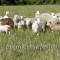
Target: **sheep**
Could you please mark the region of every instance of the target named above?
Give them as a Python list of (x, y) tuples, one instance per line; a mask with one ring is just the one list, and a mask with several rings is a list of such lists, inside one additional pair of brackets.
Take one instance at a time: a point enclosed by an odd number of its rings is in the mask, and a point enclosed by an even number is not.
[(53, 13), (51, 13), (52, 15), (51, 16), (53, 17), (49, 17), (51, 18), (47, 20), (47, 25), (48, 27), (50, 23), (49, 22), (53, 23), (54, 24), (58, 24), (59, 23), (59, 19), (57, 15)]
[(10, 18), (10, 15), (9, 17), (10, 13), (9, 11), (6, 11), (6, 13), (4, 17), (2, 18)]
[(32, 31), (38, 35), (38, 31), (42, 30), (42, 25), (40, 19), (39, 18), (33, 22), (32, 27)]
[(13, 19), (14, 23), (14, 28), (17, 28), (18, 27), (18, 23), (22, 20), (24, 20), (24, 16), (16, 15), (15, 14)]
[(11, 34), (10, 33), (10, 26), (8, 25), (0, 25), (0, 33), (3, 32)]
[(49, 26), (53, 32), (55, 30), (60, 30), (60, 24), (56, 24), (49, 22), (50, 24)]
[(14, 23), (12, 19), (10, 18), (4, 18), (6, 19), (1, 19), (0, 21), (0, 25), (7, 25), (11, 26), (12, 29), (14, 27)]
[[(49, 14), (51, 13), (43, 13), (41, 14), (37, 17), (34, 19), (40, 18), (41, 19), (42, 27), (43, 31), (46, 31), (46, 26), (48, 26), (49, 22), (50, 21), (54, 23), (58, 23), (58, 19), (56, 15), (56, 18), (54, 13)], [(52, 15), (53, 15), (53, 16), (52, 17)]]
[(47, 13), (46, 14), (42, 14), (41, 13), (40, 18), (42, 21), (46, 21), (48, 27), (49, 21), (50, 21), (54, 23), (58, 23), (58, 19), (56, 15), (56, 17), (54, 16), (56, 18), (53, 18), (51, 14)]
[(46, 30), (47, 22), (48, 19), (49, 21), (49, 18), (53, 17), (49, 14), (51, 13), (42, 13), (41, 15), (39, 12), (37, 16), (39, 17), (35, 17), (35, 19), (40, 18), (42, 25), (42, 29), (45, 33)]

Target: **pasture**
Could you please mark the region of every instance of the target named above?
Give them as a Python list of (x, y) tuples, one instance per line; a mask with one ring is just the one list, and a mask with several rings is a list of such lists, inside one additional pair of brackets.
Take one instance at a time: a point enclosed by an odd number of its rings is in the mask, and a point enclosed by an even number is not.
[[(28, 29), (25, 31), (24, 32), (22, 28), (21, 30), (16, 29), (12, 29), (11, 32), (10, 36), (9, 34), (1, 33), (0, 36), (0, 60), (60, 60), (60, 31), (57, 31), (51, 32), (50, 29), (45, 29), (48, 30), (44, 33), (45, 32), (41, 32), (40, 31), (39, 36), (33, 35), (31, 30), (29, 29)], [(2, 17), (7, 10), (10, 11), (10, 12), (12, 19), (15, 14), (22, 15), (26, 17), (34, 17), (35, 12), (38, 10), (41, 12), (39, 13), (48, 12), (60, 12), (60, 5), (28, 5), (30, 6), (26, 5), (27, 6), (0, 6), (0, 15), (2, 15)]]

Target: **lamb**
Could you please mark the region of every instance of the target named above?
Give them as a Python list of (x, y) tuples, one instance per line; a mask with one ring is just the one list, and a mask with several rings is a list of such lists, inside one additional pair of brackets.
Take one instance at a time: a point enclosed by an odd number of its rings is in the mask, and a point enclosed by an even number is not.
[(13, 19), (14, 23), (14, 28), (17, 28), (18, 27), (18, 23), (22, 20), (24, 20), (24, 16), (16, 15), (15, 14)]
[(11, 34), (10, 33), (10, 26), (8, 25), (0, 25), (0, 33), (3, 32)]
[(48, 24), (46, 24), (48, 27), (49, 21), (50, 21), (54, 23), (58, 23), (58, 19), (56, 15), (56, 17), (54, 16), (53, 18), (51, 14), (48, 14), (44, 15), (46, 14), (41, 14), (40, 17), (41, 21), (44, 21)]
[(38, 31), (42, 30), (42, 25), (40, 19), (38, 18), (37, 20), (33, 22), (32, 26), (32, 30), (35, 34), (36, 32), (38, 36)]

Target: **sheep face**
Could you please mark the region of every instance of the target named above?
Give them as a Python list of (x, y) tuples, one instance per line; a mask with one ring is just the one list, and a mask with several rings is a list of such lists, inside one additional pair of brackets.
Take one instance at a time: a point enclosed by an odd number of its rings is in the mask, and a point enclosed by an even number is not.
[(49, 27), (51, 23), (51, 21), (47, 21), (47, 26)]

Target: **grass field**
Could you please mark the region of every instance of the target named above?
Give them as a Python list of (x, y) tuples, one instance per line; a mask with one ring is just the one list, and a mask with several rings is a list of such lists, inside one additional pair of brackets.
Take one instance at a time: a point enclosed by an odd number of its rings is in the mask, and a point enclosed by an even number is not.
[[(60, 60), (60, 31), (56, 31), (52, 32), (49, 30), (48, 29), (45, 33), (41, 32), (40, 31), (39, 36), (33, 35), (31, 30), (29, 29), (28, 29), (25, 31), (24, 32), (21, 28), (21, 30), (13, 29), (12, 31), (11, 29), (11, 34), (10, 35), (8, 34), (1, 33), (0, 36), (0, 60)], [(40, 13), (45, 12), (60, 12), (60, 5), (32, 5), (34, 6), (31, 5), (29, 6), (0, 6), (0, 15), (2, 15), (3, 16), (5, 12), (5, 11), (9, 10), (11, 13), (10, 12), (12, 18), (15, 14), (22, 15), (28, 17), (34, 17), (34, 15), (37, 9), (38, 11), (39, 9)]]

